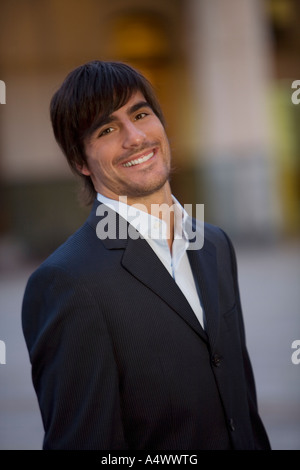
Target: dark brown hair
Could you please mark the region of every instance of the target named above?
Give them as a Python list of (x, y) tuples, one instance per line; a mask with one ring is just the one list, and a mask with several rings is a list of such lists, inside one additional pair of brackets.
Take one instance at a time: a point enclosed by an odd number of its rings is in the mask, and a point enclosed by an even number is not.
[(60, 87), (53, 96), (50, 105), (50, 114), (54, 135), (72, 170), (82, 178), (84, 203), (88, 204), (92, 203), (96, 194), (91, 178), (82, 174), (79, 169), (86, 160), (84, 148), (84, 141), (97, 127), (98, 120), (109, 115), (127, 103), (134, 91), (141, 91), (153, 111), (164, 125), (164, 119), (163, 114), (150, 82), (137, 70), (127, 64), (120, 62), (96, 61), (89, 62), (78, 67), (69, 73)]

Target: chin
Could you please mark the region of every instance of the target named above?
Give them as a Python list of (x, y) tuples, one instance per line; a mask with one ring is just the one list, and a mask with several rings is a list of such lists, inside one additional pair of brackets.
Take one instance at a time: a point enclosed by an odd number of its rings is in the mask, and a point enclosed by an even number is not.
[(143, 197), (148, 196), (152, 194), (154, 194), (161, 190), (165, 184), (169, 181), (169, 176), (168, 178), (164, 178), (159, 181), (160, 180), (154, 180), (156, 181), (146, 184), (146, 182), (143, 186), (139, 186), (131, 187), (129, 191), (127, 191), (128, 195), (128, 196), (135, 197)]

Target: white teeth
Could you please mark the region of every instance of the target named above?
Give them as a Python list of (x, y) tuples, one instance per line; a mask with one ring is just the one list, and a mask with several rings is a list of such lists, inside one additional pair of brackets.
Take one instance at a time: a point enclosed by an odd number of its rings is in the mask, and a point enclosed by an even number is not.
[(133, 160), (123, 164), (124, 167), (128, 167), (140, 164), (141, 163), (145, 162), (151, 158), (154, 154), (154, 152), (151, 152), (151, 153), (143, 157), (141, 157), (135, 160)]

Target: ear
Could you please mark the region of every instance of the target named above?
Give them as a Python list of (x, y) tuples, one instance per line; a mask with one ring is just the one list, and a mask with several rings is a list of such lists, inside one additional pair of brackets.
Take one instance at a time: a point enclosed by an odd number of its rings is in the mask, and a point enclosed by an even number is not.
[(89, 170), (87, 165), (85, 163), (83, 164), (76, 164), (76, 167), (79, 172), (86, 176), (90, 176), (91, 174), (90, 170)]

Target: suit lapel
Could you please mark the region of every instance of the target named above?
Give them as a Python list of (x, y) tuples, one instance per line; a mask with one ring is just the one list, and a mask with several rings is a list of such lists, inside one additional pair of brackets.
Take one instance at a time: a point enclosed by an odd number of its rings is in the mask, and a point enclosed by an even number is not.
[(148, 244), (146, 240), (140, 238), (136, 240), (129, 239), (122, 261), (122, 264), (129, 272), (150, 289), (172, 308), (178, 314), (205, 340), (207, 340), (206, 334), (202, 328), (188, 302), (175, 282)]
[(204, 312), (205, 329), (208, 335), (212, 351), (213, 350), (217, 340), (219, 327), (219, 298), (217, 261), (215, 249), (214, 245), (207, 240), (205, 240), (203, 248), (200, 250), (189, 250), (188, 255), (196, 284), (199, 289), (199, 295)]
[[(207, 335), (201, 326), (188, 302), (174, 280), (162, 264), (147, 242), (142, 238), (133, 239), (129, 237), (122, 239), (118, 238), (118, 230), (121, 217), (117, 216), (116, 221), (116, 238), (102, 238), (103, 243), (107, 249), (124, 249), (124, 254), (122, 258), (122, 266), (136, 278), (150, 289), (172, 308), (197, 334), (207, 341)], [(200, 288), (204, 293), (203, 299), (205, 312), (209, 310), (209, 300), (210, 296), (207, 289), (210, 285), (208, 279), (202, 276), (202, 272), (206, 266), (210, 264), (210, 259), (197, 258), (197, 251), (189, 251), (191, 265), (195, 276), (196, 282)], [(95, 202), (88, 220), (88, 223), (95, 229), (101, 217), (97, 217), (96, 212), (99, 202)], [(113, 218), (116, 213), (107, 207), (107, 211)], [(201, 268), (196, 264), (200, 260)]]

